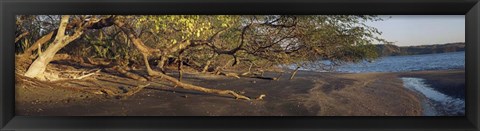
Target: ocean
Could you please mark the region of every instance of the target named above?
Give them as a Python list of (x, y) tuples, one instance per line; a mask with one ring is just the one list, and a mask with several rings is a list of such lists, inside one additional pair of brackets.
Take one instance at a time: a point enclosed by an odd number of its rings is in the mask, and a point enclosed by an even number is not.
[(401, 56), (392, 56), (382, 57), (372, 62), (365, 61), (358, 63), (348, 63), (344, 65), (339, 66), (334, 69), (335, 72), (348, 72), (352, 73), (371, 72), (401, 72), (410, 71), (431, 70), (435, 70), (458, 69), (465, 68), (465, 52), (463, 51), (461, 52), (455, 52), (432, 54), (415, 55)]

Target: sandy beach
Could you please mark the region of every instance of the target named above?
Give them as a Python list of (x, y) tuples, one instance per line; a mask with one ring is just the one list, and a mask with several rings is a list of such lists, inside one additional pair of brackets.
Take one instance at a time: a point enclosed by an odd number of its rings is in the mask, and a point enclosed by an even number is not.
[[(17, 79), (16, 86), (16, 115), (25, 116), (419, 116), (423, 114), (422, 102), (425, 98), (420, 94), (404, 87), (401, 77), (413, 77), (425, 79), (427, 84), (440, 92), (460, 99), (465, 98), (465, 70), (445, 70), (387, 73), (339, 73), (299, 71), (295, 79), (289, 80), (289, 74), (285, 74), (277, 81), (252, 78), (237, 78), (205, 74), (184, 74), (183, 82), (189, 83), (215, 89), (228, 89), (242, 93), (247, 96), (255, 97), (265, 93), (266, 97), (262, 100), (239, 100), (229, 97), (192, 91), (176, 88), (168, 82), (153, 80), (152, 84), (133, 96), (118, 98), (111, 98), (90, 93), (84, 93), (65, 88), (37, 86), (26, 81)], [(106, 87), (128, 88), (137, 85), (137, 81), (102, 72), (94, 78), (97, 83)], [(268, 76), (274, 76), (278, 74), (269, 72), (264, 75)], [(166, 72), (171, 76), (176, 76), (176, 72)], [(81, 85), (72, 85), (72, 88), (81, 88)]]

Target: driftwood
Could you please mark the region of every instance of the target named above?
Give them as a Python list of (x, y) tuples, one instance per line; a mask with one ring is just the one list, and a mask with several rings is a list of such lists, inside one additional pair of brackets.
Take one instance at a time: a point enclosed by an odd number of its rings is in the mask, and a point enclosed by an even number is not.
[(193, 85), (186, 83), (181, 82), (177, 80), (177, 79), (164, 74), (159, 74), (159, 76), (163, 79), (173, 83), (174, 84), (178, 87), (189, 90), (193, 90), (202, 92), (209, 93), (217, 94), (225, 96), (232, 96), (236, 98), (237, 99), (252, 100), (248, 97), (243, 95), (241, 95), (231, 90), (222, 90), (207, 88), (199, 86)]

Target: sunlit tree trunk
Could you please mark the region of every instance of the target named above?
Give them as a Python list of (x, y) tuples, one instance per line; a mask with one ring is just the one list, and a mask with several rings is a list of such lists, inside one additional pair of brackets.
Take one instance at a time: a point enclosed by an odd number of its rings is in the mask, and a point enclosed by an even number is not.
[(208, 60), (204, 66), (201, 72), (204, 73), (206, 73), (207, 72), (209, 67), (211, 63), (211, 60)]
[(148, 56), (152, 54), (153, 53), (160, 53), (160, 50), (151, 48), (145, 45), (135, 34), (133, 29), (129, 27), (125, 27), (129, 25), (127, 25), (122, 22), (115, 20), (114, 23), (116, 25), (125, 33), (130, 40), (141, 53), (143, 57), (147, 72), (149, 76), (159, 76), (157, 75), (162, 73), (160, 73), (155, 71), (151, 69), (151, 68), (148, 61)]
[(156, 76), (160, 73), (158, 72), (157, 72), (151, 69), (151, 68), (148, 61), (148, 54), (146, 53), (142, 53), (144, 61), (145, 67), (146, 65), (148, 75), (151, 76)]
[(36, 77), (42, 79), (44, 79), (41, 77), (46, 69), (47, 65), (51, 62), (55, 54), (61, 49), (71, 42), (76, 39), (83, 33), (82, 30), (76, 30), (74, 35), (70, 36), (65, 36), (65, 32), (70, 16), (68, 15), (64, 15), (61, 19), (59, 28), (58, 29), (57, 34), (54, 41), (53, 42), (42, 54), (39, 54), (39, 56), (30, 66), (25, 74), (25, 76), (32, 78)]

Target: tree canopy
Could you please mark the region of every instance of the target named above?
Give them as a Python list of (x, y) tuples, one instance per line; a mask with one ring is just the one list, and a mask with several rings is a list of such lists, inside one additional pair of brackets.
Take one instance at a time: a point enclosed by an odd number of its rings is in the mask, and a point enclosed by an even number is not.
[[(26, 65), (24, 70), (26, 76), (40, 78), (49, 62), (55, 60), (54, 57), (57, 52), (62, 52), (73, 56), (99, 58), (117, 61), (115, 66), (127, 67), (136, 64), (144, 63), (150, 76), (163, 75), (150, 67), (150, 63), (154, 62), (162, 72), (165, 66), (178, 65), (178, 71), (182, 74), (182, 68), (184, 64), (200, 72), (214, 72), (218, 74), (227, 68), (239, 69), (250, 72), (252, 68), (261, 70), (279, 67), (283, 65), (296, 65), (297, 69), (303, 66), (308, 66), (322, 68), (326, 66), (337, 65), (347, 62), (355, 62), (377, 58), (374, 42), (387, 42), (377, 36), (381, 33), (377, 29), (366, 25), (365, 22), (382, 20), (376, 16), (358, 15), (79, 15), (69, 16), (47, 15), (18, 15), (16, 23), (17, 27), (15, 45), (18, 56)], [(320, 60), (329, 60), (332, 64), (326, 65)]]

